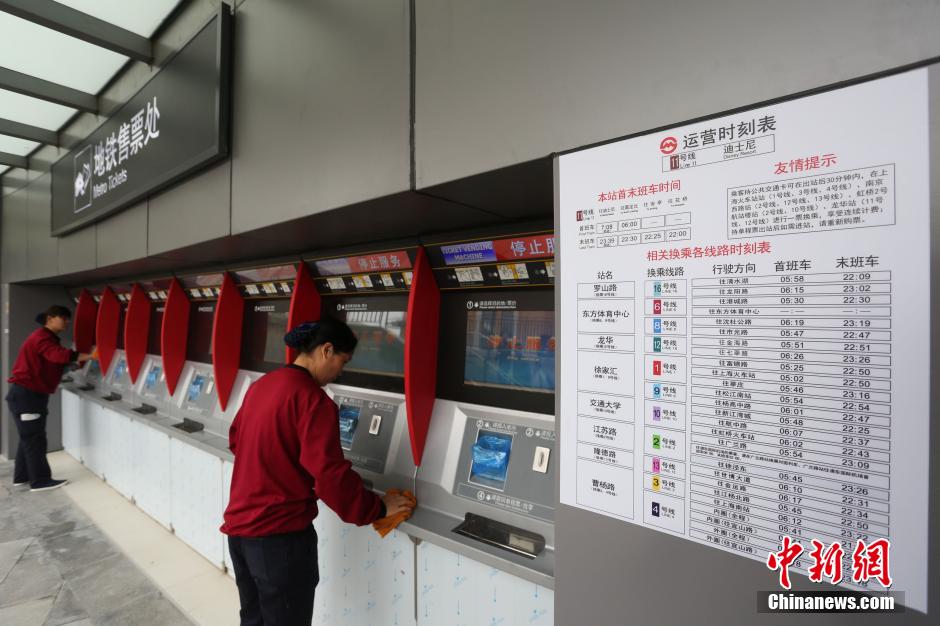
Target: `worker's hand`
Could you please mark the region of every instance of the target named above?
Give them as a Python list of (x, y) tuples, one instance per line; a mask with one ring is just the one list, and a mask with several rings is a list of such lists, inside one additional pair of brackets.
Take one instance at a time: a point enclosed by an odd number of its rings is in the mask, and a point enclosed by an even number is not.
[(76, 359), (79, 364), (83, 363), (94, 358), (98, 358), (95, 355), (86, 353), (80, 353)]
[(386, 508), (386, 515), (390, 517), (406, 509), (411, 509), (411, 502), (405, 497), (401, 495), (393, 495), (387, 494), (381, 497)]

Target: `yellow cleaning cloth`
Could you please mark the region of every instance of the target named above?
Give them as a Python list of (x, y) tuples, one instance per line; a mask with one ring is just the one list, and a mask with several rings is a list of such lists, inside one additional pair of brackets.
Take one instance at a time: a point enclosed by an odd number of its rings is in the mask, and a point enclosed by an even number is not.
[(373, 523), (373, 527), (383, 538), (403, 522), (409, 518), (417, 504), (416, 499), (410, 490), (402, 491), (394, 488), (388, 490), (387, 495), (400, 495), (409, 500), (410, 506), (404, 509), (395, 515), (387, 516), (378, 520)]

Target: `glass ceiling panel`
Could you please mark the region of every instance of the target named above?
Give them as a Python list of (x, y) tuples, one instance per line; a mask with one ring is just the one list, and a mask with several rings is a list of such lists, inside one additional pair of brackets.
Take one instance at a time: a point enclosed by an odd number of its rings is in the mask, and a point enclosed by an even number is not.
[(180, 0), (56, 0), (60, 3), (145, 37), (150, 38), (155, 30), (170, 12), (179, 4)]
[(0, 118), (2, 118), (51, 130), (58, 130), (76, 111), (71, 108), (0, 89)]
[[(0, 66), (89, 93), (98, 94), (127, 61), (127, 57), (1, 12), (0, 14)], [(182, 0), (57, 0), (62, 4), (150, 39), (156, 29)], [(58, 131), (76, 113), (73, 109), (0, 89), (0, 118)], [(37, 143), (0, 135), (0, 151), (23, 155), (33, 152)], [(12, 168), (0, 164), (0, 175)]]
[(5, 13), (0, 13), (0, 40), (3, 44), (0, 48), (0, 66), (39, 78), (93, 94), (97, 94), (110, 79), (127, 61), (127, 57), (79, 40)]
[(7, 136), (0, 134), (0, 152), (4, 152), (24, 156), (36, 148), (39, 144), (35, 142)]

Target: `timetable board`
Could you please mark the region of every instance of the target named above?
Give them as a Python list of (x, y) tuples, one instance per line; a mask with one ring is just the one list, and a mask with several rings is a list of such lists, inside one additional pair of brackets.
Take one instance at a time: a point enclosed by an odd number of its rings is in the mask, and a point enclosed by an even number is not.
[[(844, 570), (851, 585), (851, 555), (858, 542), (889, 538), (893, 591), (904, 591), (906, 606), (927, 611), (930, 236), (927, 70), (919, 70), (562, 155), (557, 158), (557, 226), (560, 242), (560, 502), (765, 562), (786, 534), (807, 548), (790, 570), (807, 571), (812, 539), (845, 547)], [(882, 591), (879, 582), (869, 581), (868, 591)]]

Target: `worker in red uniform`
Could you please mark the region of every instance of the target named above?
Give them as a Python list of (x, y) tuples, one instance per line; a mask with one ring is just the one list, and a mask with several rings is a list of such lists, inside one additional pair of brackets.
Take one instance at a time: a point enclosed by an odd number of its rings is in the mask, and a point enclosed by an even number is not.
[(35, 318), (40, 327), (29, 336), (21, 347), (9, 378), (10, 387), (6, 399), (17, 428), (19, 439), (14, 468), (14, 486), (24, 486), (28, 484), (34, 492), (54, 489), (66, 484), (66, 480), (54, 480), (46, 457), (47, 441), (45, 429), (48, 412), (49, 396), (55, 392), (65, 369), (71, 363), (81, 363), (91, 359), (93, 355), (80, 353), (62, 346), (58, 335), (68, 328), (72, 314), (67, 307), (53, 305)]
[(240, 598), (241, 625), (309, 626), (312, 619), (315, 588), (319, 580), (317, 557), (317, 538), (312, 522), (318, 512), (317, 499), (327, 504), (343, 521), (362, 526), (402, 510), (410, 504), (402, 495), (380, 497), (365, 487), (362, 480), (344, 457), (340, 442), (337, 406), (321, 388), (341, 375), (344, 366), (352, 357), (358, 339), (344, 322), (325, 318), (319, 322), (302, 324), (285, 335), (285, 344), (299, 351), (294, 363), (262, 376), (250, 387), (230, 429), (230, 447), (235, 457), (230, 496), (221, 531), (228, 535), (229, 548)]

